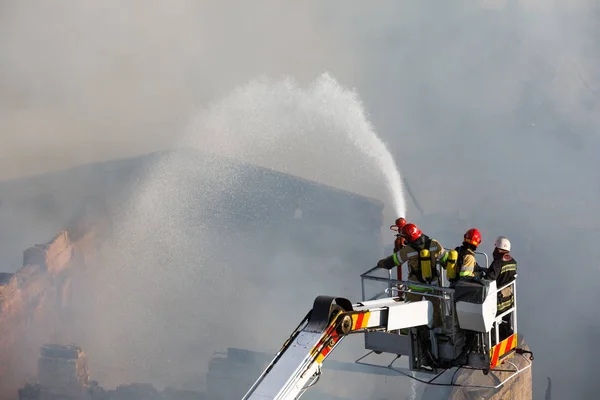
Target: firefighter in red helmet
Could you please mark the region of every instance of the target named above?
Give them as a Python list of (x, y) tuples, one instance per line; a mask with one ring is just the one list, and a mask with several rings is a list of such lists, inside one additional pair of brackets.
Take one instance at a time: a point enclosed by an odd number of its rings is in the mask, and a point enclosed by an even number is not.
[[(381, 268), (390, 269), (400, 266), (407, 261), (409, 273), (408, 281), (435, 286), (440, 286), (440, 275), (437, 270), (437, 264), (445, 265), (448, 254), (438, 241), (430, 238), (422, 233), (420, 229), (414, 224), (408, 223), (402, 227), (401, 234), (405, 241), (405, 246), (390, 256), (379, 261), (377, 265)], [(405, 297), (407, 301), (422, 301), (424, 293), (430, 294), (434, 294), (434, 289), (408, 285), (410, 292), (405, 293)], [(431, 301), (433, 305), (433, 328), (441, 327), (443, 323), (441, 311), (441, 303), (439, 297), (425, 296), (425, 299)]]
[(480, 244), (481, 242), (481, 234), (479, 230), (475, 228), (471, 228), (464, 233), (462, 245), (454, 249), (458, 252), (458, 257), (456, 267), (457, 272), (458, 270), (458, 279), (472, 279), (481, 278), (481, 268), (476, 261), (475, 256), (475, 252)]

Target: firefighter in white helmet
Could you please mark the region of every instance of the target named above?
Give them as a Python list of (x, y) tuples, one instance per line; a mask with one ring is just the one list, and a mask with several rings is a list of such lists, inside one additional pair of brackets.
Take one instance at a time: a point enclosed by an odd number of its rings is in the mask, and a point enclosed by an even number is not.
[[(510, 241), (505, 236), (499, 236), (495, 242), (495, 248), (493, 254), (493, 260), (486, 272), (485, 278), (491, 280), (495, 280), (498, 288), (505, 286), (515, 280), (517, 273), (517, 262), (510, 253), (511, 247)], [(498, 293), (498, 298), (497, 315), (501, 314), (513, 306), (514, 300), (513, 287), (509, 286)], [(501, 326), (500, 331), (500, 341), (512, 334), (510, 327), (510, 315), (502, 317), (504, 322)]]

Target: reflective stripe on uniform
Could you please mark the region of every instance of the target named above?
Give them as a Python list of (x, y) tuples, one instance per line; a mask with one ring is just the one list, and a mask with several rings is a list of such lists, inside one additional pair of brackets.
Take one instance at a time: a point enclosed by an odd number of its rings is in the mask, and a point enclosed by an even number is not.
[(461, 277), (468, 276), (475, 276), (475, 267), (473, 266), (464, 266), (464, 264), (459, 274)]
[(513, 299), (511, 298), (502, 302), (498, 303), (497, 307), (498, 311), (503, 311), (511, 307), (513, 303)]
[(438, 259), (440, 263), (444, 263), (446, 262), (449, 255), (449, 252), (444, 250), (440, 258)]
[(512, 286), (508, 286), (502, 290), (498, 293), (497, 306), (498, 312), (502, 312), (510, 308), (514, 305), (514, 297), (513, 293)]
[(511, 271), (516, 271), (516, 264), (512, 263), (513, 264), (507, 264), (503, 266), (502, 266), (501, 270), (501, 274), (504, 273)]

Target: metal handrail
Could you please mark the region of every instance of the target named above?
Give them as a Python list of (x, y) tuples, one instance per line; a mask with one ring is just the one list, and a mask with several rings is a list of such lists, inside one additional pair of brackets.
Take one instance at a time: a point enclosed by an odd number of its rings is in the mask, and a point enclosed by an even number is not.
[(383, 282), (387, 283), (390, 282), (394, 285), (408, 285), (418, 287), (424, 289), (428, 289), (441, 290), (445, 292), (451, 293), (455, 292), (455, 289), (447, 287), (434, 285), (425, 284), (417, 282), (411, 281), (400, 280), (392, 278), (384, 277), (364, 276), (362, 280), (367, 280), (379, 282)]
[[(375, 266), (361, 275), (361, 281), (362, 297), (363, 301), (374, 300), (385, 294), (392, 295), (393, 290), (399, 293), (413, 293), (426, 298), (440, 298), (442, 316), (455, 314), (455, 306), (454, 297), (455, 289), (442, 286), (426, 284), (412, 281), (400, 280), (392, 278), (392, 269), (388, 270), (388, 277), (372, 276), (368, 274), (381, 268)], [(388, 287), (382, 291), (367, 299), (365, 291), (365, 281), (387, 283)], [(413, 288), (428, 289), (434, 291), (433, 293), (414, 291), (408, 286)], [(442, 317), (444, 326), (448, 329), (448, 325), (446, 319)], [(455, 322), (453, 318), (452, 323), (452, 330), (454, 330)], [(450, 304), (446, 303), (449, 299)]]
[[(376, 266), (360, 275), (361, 281), (362, 297), (363, 301), (372, 300), (377, 298), (384, 294), (391, 294), (394, 289), (398, 293), (411, 293), (411, 289), (403, 289), (398, 286), (407, 286), (425, 289), (430, 289), (442, 294), (422, 292), (414, 292), (426, 298), (430, 297), (442, 299), (442, 313), (445, 314), (448, 310), (448, 305), (445, 300), (450, 300), (450, 308), (452, 315), (455, 308), (454, 295), (455, 289), (447, 287), (434, 285), (424, 284), (419, 282), (399, 280), (392, 277), (391, 269), (387, 270), (388, 277), (371, 276), (371, 273), (381, 268)], [(513, 295), (515, 299), (513, 306), (501, 314), (497, 315), (494, 323), (497, 329), (497, 320), (507, 315), (512, 314), (516, 315), (517, 310), (516, 305), (516, 275), (515, 279), (502, 287), (496, 289), (496, 295), (508, 287), (513, 287)], [(367, 299), (365, 291), (365, 281), (388, 283), (388, 288)], [(487, 262), (487, 255), (482, 252), (475, 252), (485, 256)], [(514, 327), (516, 333), (516, 321), (514, 321)]]
[(502, 287), (497, 289), (497, 292), (499, 292), (510, 286), (513, 286), (515, 284), (516, 280), (516, 276), (515, 275), (515, 279), (507, 284), (503, 286)]
[(361, 278), (366, 276), (370, 273), (376, 270), (381, 269), (380, 267), (376, 266), (372, 268), (360, 275)]
[[(367, 275), (375, 270), (381, 268), (377, 267), (372, 268), (366, 272), (360, 275), (361, 281), (368, 280), (377, 282), (381, 282), (390, 283), (393, 285), (408, 285), (417, 287), (425, 289), (429, 289), (440, 290), (446, 293), (454, 293), (455, 289), (447, 287), (435, 285), (426, 284), (418, 282), (401, 280), (389, 277), (383, 277), (373, 276)], [(510, 286), (514, 286), (516, 282), (516, 275), (515, 279), (507, 284), (501, 287), (496, 289), (496, 294)], [(387, 270), (390, 272), (391, 276), (391, 270)]]
[(474, 254), (479, 254), (484, 256), (486, 261), (485, 266), (486, 264), (486, 267), (490, 265), (489, 263), (489, 259), (487, 254), (484, 252), (482, 252), (474, 251)]
[[(456, 315), (455, 288), (433, 285), (425, 284), (418, 282), (400, 280), (392, 278), (392, 269), (388, 270), (388, 277), (372, 276), (371, 273), (380, 268), (376, 266), (361, 274), (361, 279), (362, 297), (363, 301), (374, 300), (385, 294), (392, 297), (395, 290), (398, 293), (414, 293), (426, 298), (439, 298), (441, 304), (442, 322), (445, 329), (454, 332), (457, 326)], [(493, 345), (499, 344), (499, 322), (507, 315), (512, 314), (511, 322), (513, 334), (518, 332), (517, 321), (516, 282), (516, 274), (515, 279), (499, 288), (496, 289), (496, 296), (503, 290), (509, 287), (513, 287), (513, 305), (507, 310), (500, 314), (496, 315), (493, 324), (494, 329), (489, 331), (485, 337), (484, 345), (488, 350), (492, 348), (492, 334), (495, 340)], [(371, 298), (366, 300), (365, 287), (365, 281), (387, 283), (388, 287)], [(409, 287), (413, 287), (433, 290), (433, 293), (421, 292), (412, 292)], [(450, 323), (445, 315), (451, 315)], [(487, 255), (484, 253), (477, 253), (485, 255), (487, 263)]]
[[(384, 277), (372, 276), (368, 274), (372, 272), (382, 268), (376, 267), (372, 268), (366, 272), (360, 275), (361, 280), (370, 280), (375, 281), (386, 282), (390, 281), (394, 284), (408, 284), (419, 287), (426, 288), (442, 289), (453, 292), (455, 290), (452, 288), (435, 285), (426, 284), (418, 282), (401, 280), (389, 277)], [(391, 273), (391, 270), (383, 270), (388, 271)]]
[[(393, 285), (408, 285), (419, 288), (426, 289), (430, 289), (434, 290), (441, 291), (445, 294), (454, 294), (454, 289), (442, 286), (423, 284), (418, 282), (398, 280), (398, 279), (391, 278), (391, 269), (390, 271), (390, 276), (386, 277), (382, 277), (370, 276), (366, 275), (367, 273), (361, 275), (361, 285), (362, 299), (366, 301), (365, 286), (365, 281), (369, 281), (387, 283), (390, 289)], [(372, 273), (372, 270), (368, 271)]]

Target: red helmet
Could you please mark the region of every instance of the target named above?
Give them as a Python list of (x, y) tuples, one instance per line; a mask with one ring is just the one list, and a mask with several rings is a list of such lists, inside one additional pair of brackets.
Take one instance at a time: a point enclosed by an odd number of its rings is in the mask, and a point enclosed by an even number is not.
[(407, 222), (405, 218), (401, 217), (397, 219), (396, 220), (394, 224), (390, 226), (390, 229), (397, 232), (400, 232), (402, 228), (406, 225)]
[(395, 225), (400, 229), (405, 226), (407, 222), (405, 218), (401, 217), (397, 219), (396, 218)]
[(481, 243), (481, 234), (478, 229), (474, 228), (470, 228), (464, 235), (464, 242), (477, 246)]
[(401, 231), (402, 236), (408, 240), (406, 241), (412, 242), (418, 239), (422, 236), (422, 232), (421, 231), (415, 224), (409, 223), (404, 226)]

